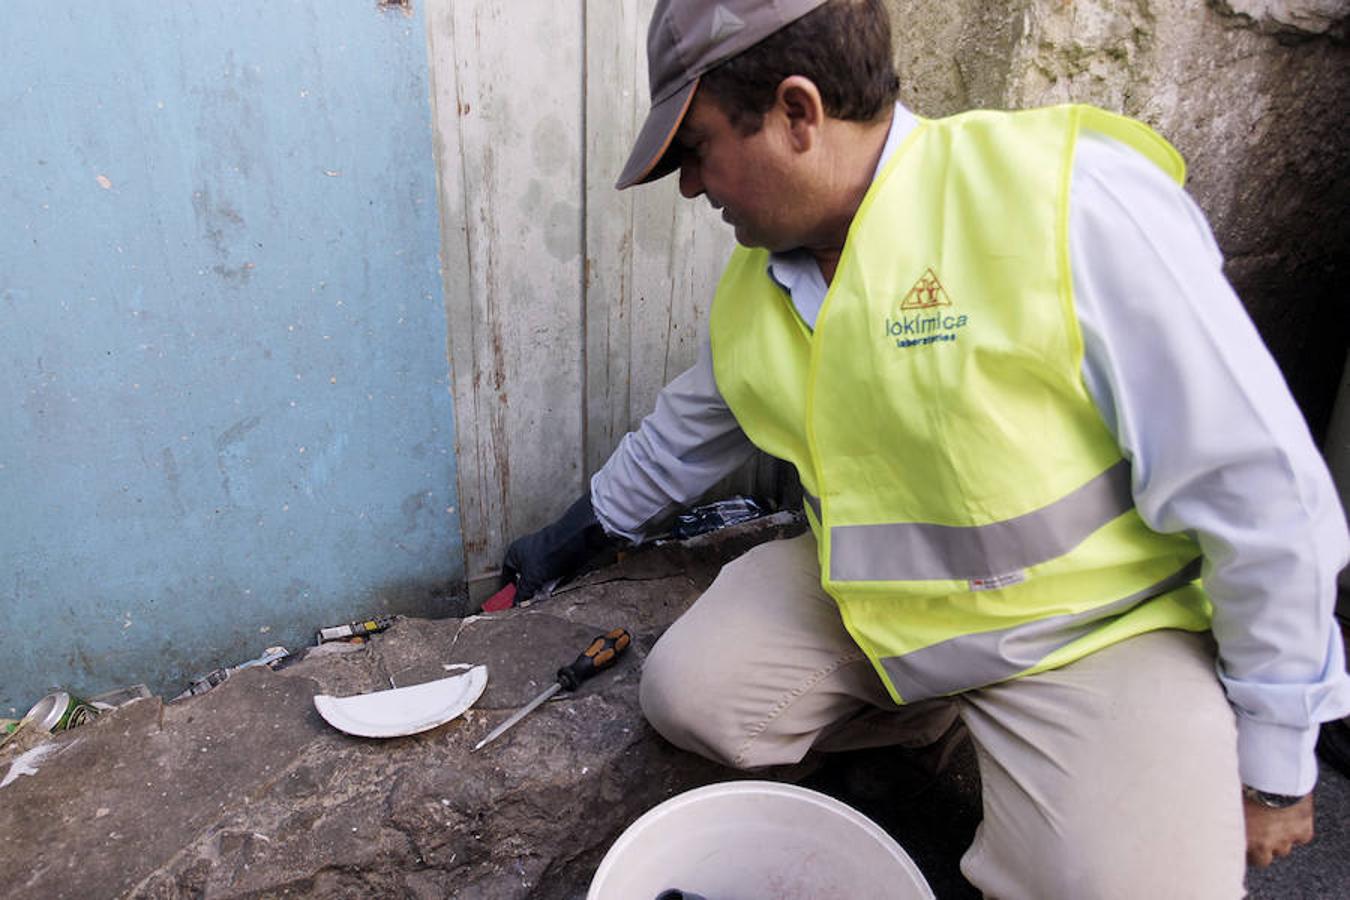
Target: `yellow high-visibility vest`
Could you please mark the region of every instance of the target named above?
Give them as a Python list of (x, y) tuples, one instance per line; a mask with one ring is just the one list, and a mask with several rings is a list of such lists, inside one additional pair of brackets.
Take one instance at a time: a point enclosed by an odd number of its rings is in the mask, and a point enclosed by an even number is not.
[(714, 369), (720, 391), (746, 433), (760, 449), (795, 464), (807, 496), (807, 516), (817, 538), (823, 587), (838, 602), (845, 627), (873, 662), (897, 703), (944, 695), (1057, 667), (1130, 637), (1159, 628), (1208, 629), (1211, 607), (1199, 583), (1200, 551), (1193, 538), (1150, 530), (1133, 507), (1130, 468), (1081, 380), (1083, 347), (1074, 307), (1068, 248), (1068, 198), (1075, 143), (1084, 126), (1129, 144), (1182, 183), (1185, 163), (1170, 145), (1143, 124), (1090, 107), (1065, 106), (1016, 113), (978, 112), (919, 123), (875, 180), (856, 215), (813, 331), (801, 320), (786, 293), (766, 275), (767, 251), (737, 248), (720, 282), (710, 318)]

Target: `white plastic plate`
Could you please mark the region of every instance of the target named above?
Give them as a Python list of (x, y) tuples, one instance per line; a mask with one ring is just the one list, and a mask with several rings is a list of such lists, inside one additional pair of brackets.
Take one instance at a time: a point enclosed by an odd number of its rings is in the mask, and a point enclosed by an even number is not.
[(340, 698), (321, 694), (314, 697), (315, 708), (327, 722), (341, 731), (357, 736), (382, 738), (404, 736), (422, 732), (450, 721), (467, 711), (483, 693), (487, 683), (487, 668), (481, 665), (471, 668), (467, 673), (412, 686)]

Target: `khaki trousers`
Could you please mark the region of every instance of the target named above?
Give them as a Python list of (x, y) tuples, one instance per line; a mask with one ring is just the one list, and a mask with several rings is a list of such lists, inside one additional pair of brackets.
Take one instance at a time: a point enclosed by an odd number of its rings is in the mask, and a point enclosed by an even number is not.
[(713, 585), (663, 636), (645, 662), (641, 688), (643, 710), (653, 726), (675, 745), (740, 769), (797, 763), (811, 750), (839, 750), (890, 745), (922, 746), (933, 742), (961, 717), (975, 742), (983, 789), (983, 820), (961, 864), (964, 876), (987, 896), (1002, 898), (1235, 898), (1244, 893), (1245, 845), (1234, 719), (1215, 674), (1210, 636), (1165, 630), (1131, 639), (1057, 670), (937, 700), (898, 706), (891, 701), (872, 666), (846, 633), (835, 604), (821, 588), (814, 538), (809, 534), (758, 546), (725, 568)]

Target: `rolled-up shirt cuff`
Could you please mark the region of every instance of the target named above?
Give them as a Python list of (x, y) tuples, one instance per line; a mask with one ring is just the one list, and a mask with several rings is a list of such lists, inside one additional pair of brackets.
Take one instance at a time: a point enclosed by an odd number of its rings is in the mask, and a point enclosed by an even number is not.
[(634, 545), (642, 542), (644, 536), (641, 530), (625, 527), (623, 516), (611, 505), (616, 499), (607, 488), (607, 483), (603, 477), (604, 469), (593, 476), (590, 483), (592, 507), (597, 519), (607, 535), (625, 540)]
[(1316, 784), (1318, 773), (1315, 750), (1319, 726), (1303, 729), (1266, 723), (1239, 715), (1237, 722), (1239, 772), (1244, 785), (1269, 793), (1293, 796), (1300, 796), (1310, 793)]

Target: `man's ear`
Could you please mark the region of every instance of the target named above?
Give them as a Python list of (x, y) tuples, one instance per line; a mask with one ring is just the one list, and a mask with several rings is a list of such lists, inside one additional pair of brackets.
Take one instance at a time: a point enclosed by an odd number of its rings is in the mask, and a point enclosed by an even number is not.
[(824, 124), (825, 112), (819, 90), (812, 80), (804, 76), (795, 75), (785, 78), (776, 89), (775, 102), (786, 126), (788, 140), (794, 149), (800, 152), (812, 149), (819, 137), (819, 129)]

